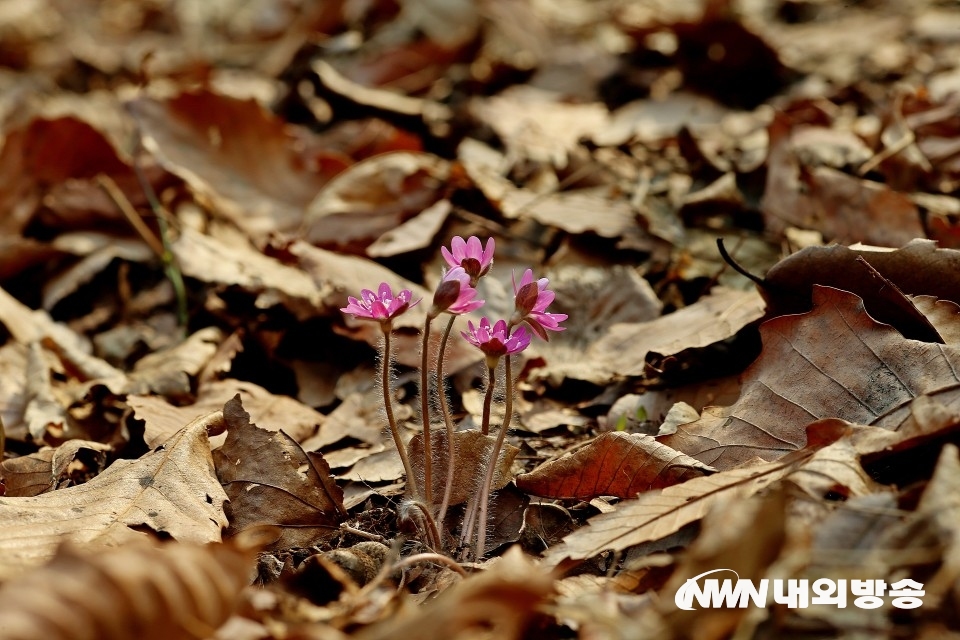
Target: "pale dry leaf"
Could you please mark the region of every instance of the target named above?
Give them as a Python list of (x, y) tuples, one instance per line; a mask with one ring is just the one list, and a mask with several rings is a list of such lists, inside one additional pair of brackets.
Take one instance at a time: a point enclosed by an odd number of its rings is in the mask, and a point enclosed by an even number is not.
[(0, 589), (0, 631), (6, 640), (79, 640), (93, 637), (107, 640), (124, 640), (133, 637), (149, 640), (182, 640), (206, 637), (230, 617), (255, 565), (254, 551), (227, 544), (202, 546), (171, 542), (161, 547), (129, 543), (122, 547), (92, 554), (71, 545), (63, 546), (51, 561), (43, 567), (5, 583)]
[(412, 252), (429, 246), (443, 225), (452, 210), (452, 206), (449, 200), (443, 199), (428, 207), (419, 214), (406, 221), (395, 228), (385, 232), (366, 248), (366, 255), (372, 258), (383, 258)]
[(59, 543), (67, 540), (81, 544), (105, 543), (114, 545), (145, 537), (143, 530), (151, 530), (181, 541), (200, 543), (220, 541), (221, 529), (228, 524), (222, 506), (227, 497), (216, 478), (207, 438), (207, 428), (222, 423), (222, 413), (218, 412), (198, 419), (185, 427), (166, 443), (136, 460), (118, 460), (97, 477), (87, 483), (28, 498), (0, 498), (0, 576), (10, 576), (51, 557)]
[(31, 438), (36, 442), (43, 442), (49, 431), (59, 437), (72, 433), (72, 422), (66, 409), (53, 392), (50, 370), (39, 343), (34, 342), (29, 344), (26, 373), (26, 391), (27, 403), (25, 408), (24, 419)]
[(217, 351), (219, 343), (224, 339), (223, 331), (215, 327), (205, 327), (192, 334), (183, 341), (169, 348), (149, 354), (138, 360), (129, 376), (130, 390), (139, 393), (152, 393), (181, 401), (192, 398), (194, 386), (193, 381), (201, 370)]
[(591, 103), (581, 104), (564, 102), (561, 95), (528, 85), (516, 85), (494, 96), (474, 98), (469, 107), (474, 116), (492, 128), (504, 141), (511, 157), (527, 159), (565, 169), (568, 163), (568, 154), (577, 147), (581, 139), (605, 128), (608, 122), (608, 109), (601, 103)]
[(257, 296), (257, 306), (264, 309), (281, 304), (301, 320), (329, 311), (331, 307), (323, 305), (323, 300), (333, 292), (328, 286), (318, 287), (314, 280), (300, 269), (287, 265), (253, 250), (229, 246), (209, 237), (185, 228), (171, 246), (184, 275), (202, 282), (226, 286), (238, 286), (249, 293)]
[[(77, 262), (64, 271), (47, 280), (43, 287), (42, 308), (48, 311), (52, 309), (62, 300), (75, 292), (103, 271), (112, 262), (119, 259), (127, 262), (146, 263), (154, 259), (155, 255), (142, 240), (118, 237), (103, 236), (101, 246), (86, 254)], [(61, 249), (55, 239), (53, 246)]]
[(714, 469), (659, 442), (649, 435), (606, 432), (573, 453), (545, 463), (532, 471), (516, 477), (517, 486), (523, 491), (546, 498), (588, 500), (601, 496), (632, 497), (644, 492), (677, 484), (712, 473)]
[(614, 511), (594, 517), (584, 526), (565, 538), (563, 543), (548, 550), (546, 557), (548, 565), (555, 565), (567, 558), (576, 560), (589, 558), (609, 549), (620, 550), (670, 535), (686, 525), (701, 519), (714, 507), (728, 499), (743, 500), (753, 495), (787, 475), (794, 466), (789, 463), (776, 462), (726, 471), (690, 480), (682, 484), (642, 494), (639, 498), (621, 503)]
[(315, 433), (318, 425), (323, 425), (326, 420), (324, 415), (287, 396), (276, 395), (251, 382), (232, 379), (226, 379), (203, 384), (198, 391), (196, 402), (183, 406), (174, 406), (162, 397), (134, 395), (128, 396), (126, 402), (133, 409), (137, 418), (145, 421), (144, 439), (150, 448), (159, 445), (200, 414), (204, 415), (223, 407), (226, 402), (239, 393), (245, 409), (249, 411), (253, 420), (264, 429), (275, 431), (282, 429), (298, 442), (303, 442)]
[(911, 401), (921, 394), (930, 395), (950, 408), (960, 404), (957, 373), (960, 369), (960, 351), (954, 347), (905, 339), (893, 328), (875, 322), (865, 311), (861, 299), (850, 293), (833, 288), (814, 286), (814, 310), (806, 314), (778, 317), (763, 324), (760, 329), (764, 349), (743, 375), (743, 385), (739, 401), (727, 408), (708, 407), (697, 422), (680, 426), (675, 434), (662, 438), (662, 442), (717, 468), (728, 469), (754, 457), (773, 459), (804, 446), (806, 425), (823, 418), (839, 418), (855, 424), (870, 425), (896, 431), (909, 421)]
[(592, 382), (606, 382), (621, 376), (643, 376), (646, 370), (645, 363), (648, 354), (673, 355), (689, 348), (700, 348), (728, 338), (748, 324), (763, 317), (763, 300), (756, 291), (742, 291), (718, 288), (692, 305), (650, 321), (638, 323), (622, 323), (614, 325), (587, 350), (583, 360), (591, 362)]
[(943, 340), (945, 344), (955, 346), (960, 344), (960, 305), (950, 300), (941, 300), (933, 296), (920, 295), (916, 296), (908, 296), (914, 305), (929, 321)]

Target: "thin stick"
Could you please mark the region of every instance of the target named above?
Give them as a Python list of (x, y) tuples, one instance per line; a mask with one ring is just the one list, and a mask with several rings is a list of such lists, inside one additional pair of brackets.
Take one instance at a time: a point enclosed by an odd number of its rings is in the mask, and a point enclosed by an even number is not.
[(464, 577), (468, 575), (461, 565), (453, 559), (441, 554), (435, 553), (419, 553), (405, 558), (392, 565), (391, 571), (400, 571), (420, 562), (436, 562), (444, 565), (452, 569)]
[(455, 431), (447, 400), (443, 374), (445, 352), (449, 336), (456, 316), (451, 315), (441, 339), (437, 364), (437, 381), (440, 404), (445, 424), (447, 437), (447, 476), (442, 503), (439, 511), (438, 522), (443, 522), (450, 502), (455, 474), (456, 460), (454, 444)]
[(493, 478), (502, 446), (511, 421), (512, 415), (513, 386), (511, 366), (511, 358), (507, 354), (505, 362), (505, 414), (503, 424), (497, 437), (496, 442), (492, 450), (483, 487), (480, 494), (480, 503), (478, 537), (475, 558), (478, 562), (482, 559), (485, 549), (485, 543), (488, 505), (489, 497), (492, 490)]
[(164, 248), (161, 242), (137, 212), (126, 196), (113, 179), (108, 175), (100, 173), (95, 177), (98, 184), (110, 198), (148, 247), (162, 260), (164, 256)]
[(384, 344), (384, 352), (381, 361), (381, 378), (385, 409), (391, 433), (397, 447), (407, 479), (407, 487), (411, 495), (415, 497), (419, 495), (416, 482), (409, 459), (396, 422), (392, 406), (390, 382), (391, 342), (391, 329), (383, 326)]
[(421, 386), (420, 393), (423, 431), (425, 502), (433, 508), (432, 455), (432, 445), (430, 425), (429, 398), (428, 360), (430, 331), (432, 319), (429, 312), (426, 317), (423, 334), (421, 369)]

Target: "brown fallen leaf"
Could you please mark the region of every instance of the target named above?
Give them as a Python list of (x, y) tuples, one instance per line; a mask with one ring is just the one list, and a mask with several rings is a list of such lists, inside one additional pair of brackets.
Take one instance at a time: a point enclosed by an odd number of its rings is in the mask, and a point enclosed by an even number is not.
[[(485, 435), (474, 429), (454, 432), (455, 478), (449, 505), (458, 505), (466, 501), (476, 494), (486, 471), (492, 447), (496, 440), (495, 436)], [(435, 424), (432, 438), (434, 455), (433, 474), (433, 497), (438, 507), (441, 502), (447, 483), (447, 445), (446, 434), (441, 426)], [(499, 490), (508, 484), (512, 478), (511, 467), (519, 451), (517, 447), (504, 442), (498, 457), (493, 479), (493, 490)], [(408, 444), (409, 457), (418, 479), (418, 486), (425, 486), (423, 475), (423, 434), (416, 434)]]
[[(796, 468), (796, 464), (810, 458), (819, 447), (838, 439), (847, 431), (844, 425), (829, 424), (816, 431), (816, 445), (795, 453), (787, 460), (722, 471), (713, 475), (696, 478), (680, 484), (642, 494), (636, 499), (623, 502), (612, 511), (592, 518), (588, 524), (566, 537), (563, 543), (548, 550), (545, 557), (549, 566), (556, 565), (568, 558), (575, 560), (586, 559), (608, 549), (618, 550), (665, 537), (702, 518), (712, 509), (725, 501), (745, 499), (785, 477)], [(817, 429), (818, 425), (814, 424), (810, 429)]]
[(54, 640), (77, 640), (96, 637), (106, 640), (125, 640), (132, 637), (154, 640), (206, 638), (229, 617), (238, 602), (241, 591), (248, 583), (255, 557), (254, 549), (243, 549), (234, 544), (196, 545), (169, 542), (161, 547), (129, 543), (123, 547), (94, 554), (71, 545), (62, 546), (54, 558), (40, 569), (6, 582), (0, 589), (0, 615), (3, 637), (9, 640), (28, 640), (39, 638)]
[(322, 300), (332, 292), (326, 287), (318, 287), (314, 280), (297, 268), (282, 263), (253, 250), (227, 245), (212, 238), (185, 228), (171, 246), (184, 275), (207, 283), (225, 286), (238, 286), (249, 293), (257, 296), (256, 306), (263, 308), (282, 305), (301, 319), (312, 317), (323, 311)]
[(263, 524), (278, 525), (281, 529), (281, 536), (270, 545), (271, 550), (311, 546), (333, 535), (347, 514), (343, 504), (343, 493), (330, 475), (330, 469), (321, 454), (305, 451), (283, 431), (272, 432), (259, 428), (250, 422), (250, 415), (245, 411), (238, 394), (224, 405), (224, 417), (228, 430), (226, 443), (212, 454), (218, 476), (229, 497), (230, 533), (234, 535), (254, 525)]
[(144, 145), (168, 171), (181, 177), (200, 198), (212, 203), (214, 212), (229, 219), (259, 244), (264, 243), (271, 232), (294, 232), (301, 222), (304, 208), (329, 178), (316, 171), (297, 148), (298, 142), (294, 129), (264, 109), (253, 100), (239, 100), (208, 91), (183, 92), (166, 100), (144, 97), (129, 103), (129, 108), (144, 135)]
[(220, 412), (199, 418), (184, 428), (163, 445), (136, 460), (117, 460), (98, 476), (87, 483), (32, 497), (18, 498), (0, 498), (0, 576), (7, 577), (50, 558), (60, 542), (71, 541), (80, 544), (100, 543), (114, 545), (141, 539), (150, 531), (182, 541), (200, 543), (220, 541), (221, 529), (228, 524), (222, 506), (227, 497), (216, 478), (207, 439), (207, 430), (223, 424)]
[(933, 296), (907, 296), (917, 310), (924, 315), (940, 336), (945, 344), (952, 345), (960, 345), (960, 305), (950, 300), (941, 300)]
[(770, 460), (805, 446), (806, 426), (814, 420), (835, 417), (856, 424), (871, 425), (897, 431), (909, 420), (911, 400), (926, 393), (951, 408), (960, 402), (957, 386), (960, 367), (960, 350), (953, 347), (904, 339), (894, 328), (875, 322), (864, 310), (861, 300), (851, 293), (817, 285), (813, 290), (814, 311), (802, 315), (780, 316), (761, 325), (763, 352), (744, 374), (740, 399), (728, 408), (708, 407), (698, 421), (678, 427), (677, 432), (660, 441), (719, 469), (730, 469), (756, 456)]
[(557, 460), (549, 461), (530, 472), (516, 477), (516, 483), (520, 489), (545, 498), (589, 500), (601, 496), (632, 497), (650, 490), (663, 488), (712, 473), (715, 469), (658, 442), (652, 436), (619, 432), (608, 432), (602, 434), (582, 448)]
[[(719, 568), (734, 572), (744, 580), (758, 580), (766, 577), (770, 566), (780, 555), (787, 538), (785, 511), (788, 506), (786, 492), (779, 490), (762, 497), (753, 496), (746, 500), (729, 497), (705, 517), (698, 537), (685, 551), (680, 562), (660, 593), (673, 595), (687, 580), (695, 579), (704, 573)], [(732, 631), (748, 613), (749, 609), (700, 609), (688, 611), (678, 609), (673, 596), (659, 599), (659, 607), (667, 623), (678, 637), (703, 637), (714, 633), (716, 638)]]
[(766, 186), (761, 204), (769, 232), (782, 233), (790, 226), (821, 231), (826, 239), (843, 243), (862, 242), (883, 246), (901, 246), (912, 239), (925, 236), (917, 208), (906, 195), (893, 190), (881, 183), (861, 179), (827, 167), (809, 167), (804, 165), (793, 148), (791, 125), (787, 117), (781, 114), (776, 116), (770, 127), (770, 148)]
[(194, 381), (199, 373), (216, 352), (219, 344), (224, 338), (223, 332), (215, 327), (207, 327), (197, 331), (178, 344), (166, 349), (151, 353), (138, 360), (129, 376), (130, 390), (139, 393), (154, 393), (181, 402), (192, 399), (195, 387)]

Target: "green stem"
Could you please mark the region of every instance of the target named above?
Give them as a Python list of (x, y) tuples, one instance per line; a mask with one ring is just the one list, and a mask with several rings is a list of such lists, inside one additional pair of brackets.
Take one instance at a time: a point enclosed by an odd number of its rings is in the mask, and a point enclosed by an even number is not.
[(428, 360), (430, 331), (432, 318), (429, 312), (426, 317), (423, 334), (421, 370), (421, 387), (420, 392), (423, 433), (425, 501), (432, 509), (433, 505), (432, 456), (432, 443), (430, 427), (430, 418), (428, 397), (429, 392)]
[(505, 363), (505, 412), (504, 421), (492, 450), (483, 487), (480, 494), (480, 503), (478, 537), (475, 558), (478, 562), (482, 558), (485, 550), (487, 514), (489, 497), (492, 490), (493, 478), (496, 469), (500, 451), (510, 424), (512, 416), (513, 387), (511, 365), (511, 357), (507, 355)]
[(188, 311), (186, 290), (181, 271), (174, 254), (172, 248), (167, 220), (167, 213), (159, 201), (152, 186), (146, 178), (137, 159), (137, 153), (134, 154), (133, 168), (141, 187), (156, 218), (163, 248), (163, 252), (161, 256), (165, 274), (173, 287), (177, 303), (177, 314), (178, 322), (186, 334), (189, 317)]
[(381, 378), (385, 409), (389, 426), (405, 472), (408, 492), (415, 497), (419, 496), (415, 476), (412, 471), (410, 462), (396, 422), (392, 406), (390, 383), (391, 357), (391, 329), (388, 325), (382, 326), (384, 338), (384, 351), (381, 360)]
[(443, 374), (445, 353), (448, 339), (456, 316), (451, 315), (449, 319), (441, 339), (437, 364), (437, 379), (438, 393), (446, 430), (447, 440), (447, 475), (443, 498), (438, 517), (438, 522), (443, 522), (450, 502), (455, 475), (456, 459), (456, 451), (454, 445), (454, 439), (455, 431), (447, 400)]

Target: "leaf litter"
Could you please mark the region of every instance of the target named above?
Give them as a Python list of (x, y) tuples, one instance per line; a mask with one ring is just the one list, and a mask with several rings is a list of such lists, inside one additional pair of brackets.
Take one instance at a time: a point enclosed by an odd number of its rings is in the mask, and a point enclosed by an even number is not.
[[(958, 632), (957, 482), (960, 190), (956, 7), (938, 1), (858, 3), (796, 0), (600, 3), (470, 2), (217, 2), (153, 4), (122, 0), (110, 8), (40, 1), (4, 14), (0, 123), (0, 636), (73, 638), (726, 637), (943, 637)], [(742, 579), (913, 581), (926, 585), (921, 608), (906, 612), (886, 598), (880, 607), (678, 608), (675, 596), (688, 580), (715, 569), (734, 569)], [(420, 379), (422, 327), (434, 317), (451, 237), (496, 240), (495, 264), (475, 287), (486, 305), (452, 321), (442, 380)], [(384, 326), (345, 314), (349, 297), (382, 284), (411, 294), (411, 309), (391, 320), (391, 354), (381, 374)], [(504, 317), (508, 367), (480, 326), (483, 317)], [(516, 285), (528, 267), (536, 275), (526, 303)], [(453, 487), (447, 473), (449, 417), (454, 431)], [(435, 363), (444, 326), (437, 322), (427, 347)], [(513, 316), (538, 336), (527, 350)]]

